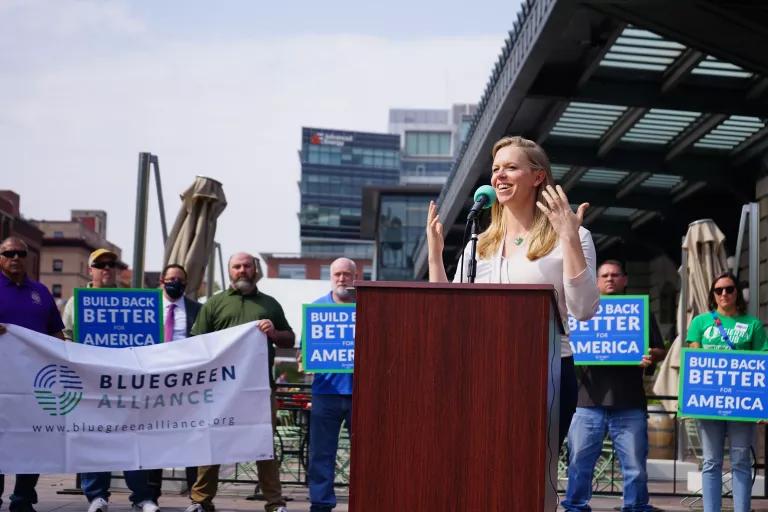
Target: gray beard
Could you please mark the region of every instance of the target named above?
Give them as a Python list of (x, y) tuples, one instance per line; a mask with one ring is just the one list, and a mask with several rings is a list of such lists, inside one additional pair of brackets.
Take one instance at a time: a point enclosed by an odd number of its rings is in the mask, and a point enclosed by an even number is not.
[(345, 300), (349, 299), (352, 295), (352, 291), (348, 290), (345, 286), (339, 286), (335, 288), (335, 292), (336, 296), (343, 300)]
[(256, 285), (255, 280), (249, 280), (245, 278), (242, 278), (232, 283), (233, 287), (242, 293), (246, 293), (250, 292), (254, 289)]

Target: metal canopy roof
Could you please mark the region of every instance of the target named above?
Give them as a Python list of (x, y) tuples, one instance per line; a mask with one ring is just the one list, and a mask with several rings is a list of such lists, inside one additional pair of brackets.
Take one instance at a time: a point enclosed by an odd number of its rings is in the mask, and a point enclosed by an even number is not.
[[(489, 182), (492, 144), (506, 134), (520, 134), (541, 143), (551, 158), (554, 177), (566, 190), (572, 203), (591, 202), (584, 224), (592, 231), (600, 257), (650, 257), (664, 252), (676, 260), (680, 254), (680, 241), (690, 220), (711, 216), (727, 234), (736, 234), (741, 204), (754, 199), (756, 178), (767, 168), (768, 102), (768, 6), (735, 0), (525, 0), (486, 86), (468, 136), (439, 202), (443, 220), (452, 227), (447, 230), (446, 254), (459, 254), (467, 201), (476, 186)], [(416, 258), (416, 278), (426, 275), (426, 246), (422, 243)]]

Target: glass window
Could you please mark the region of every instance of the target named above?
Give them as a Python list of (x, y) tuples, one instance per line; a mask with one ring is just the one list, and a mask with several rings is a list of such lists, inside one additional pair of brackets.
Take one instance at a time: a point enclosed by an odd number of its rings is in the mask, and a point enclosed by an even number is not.
[(54, 231), (53, 236), (55, 238), (63, 238), (64, 236), (63, 232), (61, 231)]
[(450, 148), (451, 140), (451, 136), (450, 132), (433, 132), (407, 131), (405, 134), (406, 141), (405, 146), (405, 151), (408, 155), (421, 156), (451, 156)]
[(305, 279), (306, 275), (306, 266), (303, 264), (282, 264), (282, 263), (278, 265), (278, 277), (280, 278), (301, 279)]
[(320, 279), (323, 280), (329, 280), (330, 278), (330, 265), (321, 265), (320, 268)]
[(63, 270), (63, 260), (59, 259), (55, 259), (54, 258), (52, 268), (53, 266), (53, 272), (62, 272)]
[(60, 284), (53, 284), (52, 287), (52, 296), (55, 298), (61, 298), (62, 296), (62, 285)]

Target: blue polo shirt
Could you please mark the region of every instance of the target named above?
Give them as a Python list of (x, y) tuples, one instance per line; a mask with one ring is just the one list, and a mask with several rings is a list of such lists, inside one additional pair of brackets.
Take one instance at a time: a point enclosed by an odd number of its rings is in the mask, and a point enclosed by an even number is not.
[(46, 287), (40, 283), (32, 280), (25, 276), (24, 281), (18, 285), (8, 278), (4, 273), (0, 271), (0, 324), (13, 324), (42, 333), (51, 335), (63, 330), (64, 326), (58, 309), (52, 296)]
[[(353, 387), (353, 375), (350, 373), (315, 373), (312, 388), (312, 394), (331, 395), (351, 395)], [(332, 291), (326, 295), (321, 297), (314, 301), (315, 304), (331, 304), (335, 303), (332, 296)]]

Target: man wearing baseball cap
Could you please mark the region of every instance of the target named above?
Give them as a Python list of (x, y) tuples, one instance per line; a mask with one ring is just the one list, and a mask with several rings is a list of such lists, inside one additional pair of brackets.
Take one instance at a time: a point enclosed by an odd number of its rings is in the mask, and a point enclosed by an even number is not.
[[(126, 483), (131, 492), (129, 499), (133, 505), (133, 512), (159, 512), (157, 502), (159, 489), (150, 486), (148, 470), (135, 470), (133, 471), (123, 471)], [(117, 288), (117, 274), (118, 258), (117, 254), (108, 249), (98, 248), (91, 253), (88, 261), (91, 280), (86, 286), (90, 288)], [(110, 493), (111, 476), (110, 472), (81, 473), (81, 481), (82, 489), (90, 504), (87, 512), (107, 512)], [(65, 307), (63, 318), (65, 327), (64, 334), (68, 340), (73, 340), (74, 314), (75, 306), (73, 297), (68, 300)]]

